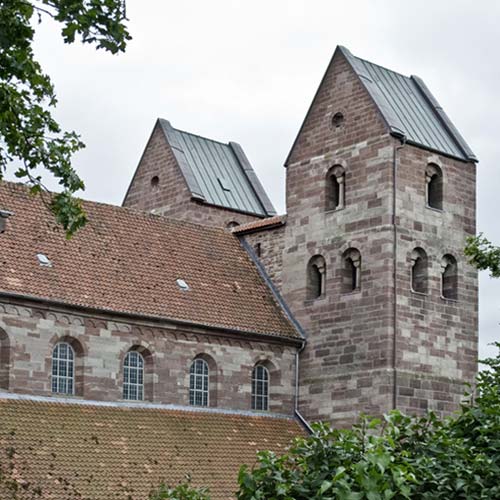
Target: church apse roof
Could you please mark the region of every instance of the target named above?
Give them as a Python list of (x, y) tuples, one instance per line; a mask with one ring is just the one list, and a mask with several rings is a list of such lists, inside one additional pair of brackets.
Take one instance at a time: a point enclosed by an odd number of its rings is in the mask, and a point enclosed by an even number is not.
[(159, 123), (170, 146), (193, 197), (198, 200), (209, 204), (264, 217), (275, 215), (276, 211), (256, 175), (241, 146), (235, 142), (223, 143), (174, 128), (167, 119), (159, 119)]
[(39, 196), (32, 196), (27, 186), (3, 181), (0, 185), (0, 206), (14, 213), (8, 220), (6, 230), (0, 237), (1, 272), (0, 277), (0, 294), (42, 300), (99, 311), (145, 316), (149, 318), (229, 330), (237, 332), (299, 340), (300, 335), (236, 237), (224, 229), (205, 226), (100, 203), (82, 201), (90, 222), (68, 240)]
[(377, 106), (392, 134), (396, 136), (404, 136), (407, 142), (456, 158), (467, 161), (477, 161), (476, 157), (472, 151), (421, 78), (414, 76), (408, 77), (373, 63), (352, 55), (350, 51), (344, 47), (337, 47), (346, 58)]
[(10, 489), (2, 490), (10, 480), (17, 490), (15, 497), (20, 500), (40, 498), (110, 500), (115, 499), (146, 500), (151, 490), (163, 483), (173, 486), (191, 476), (193, 486), (209, 487), (212, 500), (230, 500), (236, 497), (238, 471), (241, 465), (253, 466), (256, 462), (256, 451), (271, 450), (278, 454), (283, 453), (294, 438), (305, 434), (296, 420), (286, 418), (207, 410), (169, 409), (165, 405), (149, 406), (120, 403), (112, 404), (24, 397), (17, 397), (0, 393), (0, 473), (3, 479), (0, 483), (0, 498), (12, 498)]

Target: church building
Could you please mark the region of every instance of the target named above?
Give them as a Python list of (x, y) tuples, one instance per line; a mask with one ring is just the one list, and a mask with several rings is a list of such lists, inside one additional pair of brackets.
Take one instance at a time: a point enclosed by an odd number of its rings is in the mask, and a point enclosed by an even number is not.
[(151, 489), (163, 482), (173, 485), (188, 475), (195, 485), (209, 486), (213, 499), (234, 499), (239, 465), (254, 465), (256, 450), (284, 451), (294, 437), (307, 434), (313, 421), (328, 421), (341, 428), (353, 424), (361, 412), (377, 416), (395, 408), (416, 415), (432, 410), (443, 416), (454, 411), (477, 371), (478, 315), (477, 273), (462, 255), (467, 237), (476, 234), (476, 157), (420, 77), (408, 77), (356, 57), (340, 45), (335, 51), (286, 159), (286, 214), (277, 214), (242, 147), (236, 142), (223, 143), (178, 129), (166, 119), (157, 119), (121, 207), (87, 201), (82, 202), (90, 222), (68, 241), (41, 199), (31, 195), (27, 186), (3, 181), (0, 185), (0, 474), (0, 498), (39, 498), (104, 500), (113, 499), (146, 500)]

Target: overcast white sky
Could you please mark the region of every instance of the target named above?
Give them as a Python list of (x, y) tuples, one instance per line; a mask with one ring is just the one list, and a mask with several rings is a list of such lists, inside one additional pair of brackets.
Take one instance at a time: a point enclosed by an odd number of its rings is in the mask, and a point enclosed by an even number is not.
[[(57, 117), (65, 128), (80, 132), (87, 147), (75, 160), (75, 166), (86, 182), (86, 198), (120, 205), (157, 116), (169, 119), (174, 126), (226, 142), (232, 140), (240, 142), (278, 210), (284, 212), (284, 160), (336, 45), (346, 45), (354, 54), (405, 74), (416, 74), (423, 78), (480, 159), (478, 185), (478, 228), (500, 245), (500, 171), (499, 158), (500, 100), (498, 96), (500, 80), (500, 29), (500, 1), (451, 0), (408, 2), (385, 0), (349, 1), (325, 0), (215, 0), (211, 1), (127, 0), (127, 11), (132, 39), (125, 54), (114, 56), (78, 44), (64, 46), (56, 26), (46, 20), (38, 29), (36, 53), (45, 70), (51, 75), (59, 98)], [(482, 355), (493, 352), (486, 343), (500, 339), (500, 280), (491, 280), (484, 274), (480, 281), (480, 342)]]

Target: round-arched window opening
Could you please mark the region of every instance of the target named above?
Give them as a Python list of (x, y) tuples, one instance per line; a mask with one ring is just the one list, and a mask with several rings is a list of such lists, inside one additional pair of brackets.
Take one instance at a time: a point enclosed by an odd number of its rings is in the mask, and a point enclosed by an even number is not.
[(333, 129), (338, 129), (342, 127), (344, 123), (344, 117), (343, 113), (339, 112), (338, 112), (334, 114), (332, 118), (332, 125)]
[(159, 187), (159, 177), (157, 176), (153, 176), (150, 181), (151, 187), (154, 191), (155, 190)]

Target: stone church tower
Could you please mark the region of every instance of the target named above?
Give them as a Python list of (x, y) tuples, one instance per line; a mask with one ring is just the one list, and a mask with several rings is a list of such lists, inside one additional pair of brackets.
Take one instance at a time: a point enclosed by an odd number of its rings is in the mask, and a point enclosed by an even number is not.
[(350, 423), (359, 412), (378, 414), (396, 407), (414, 414), (430, 409), (445, 413), (456, 409), (466, 382), (473, 380), (477, 367), (477, 275), (462, 256), (466, 237), (475, 233), (475, 156), (419, 77), (406, 77), (353, 56), (347, 49), (339, 47), (335, 52), (286, 161), (287, 175), (287, 217), (284, 236), (282, 295), (307, 334), (307, 344), (301, 355), (300, 410), (308, 420), (327, 419), (341, 425)]

